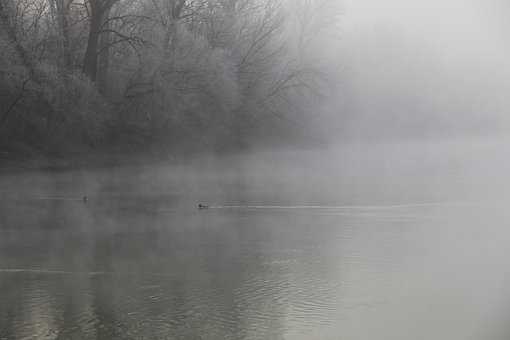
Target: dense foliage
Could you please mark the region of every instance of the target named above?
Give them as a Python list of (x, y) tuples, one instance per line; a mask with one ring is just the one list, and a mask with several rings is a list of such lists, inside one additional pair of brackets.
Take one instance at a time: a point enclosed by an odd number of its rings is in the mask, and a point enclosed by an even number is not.
[[(241, 147), (255, 140), (302, 137), (308, 103), (318, 97), (326, 81), (320, 64), (310, 51), (323, 32), (323, 26), (335, 25), (335, 20), (325, 20), (324, 12), (334, 19), (337, 13), (334, 0), (302, 0), (290, 2), (279, 0), (1, 0), (0, 8), (0, 146), (7, 148), (29, 148), (46, 151), (61, 151), (110, 145), (148, 145), (152, 144), (220, 149), (230, 146)], [(313, 14), (322, 10), (320, 22), (315, 21)]]

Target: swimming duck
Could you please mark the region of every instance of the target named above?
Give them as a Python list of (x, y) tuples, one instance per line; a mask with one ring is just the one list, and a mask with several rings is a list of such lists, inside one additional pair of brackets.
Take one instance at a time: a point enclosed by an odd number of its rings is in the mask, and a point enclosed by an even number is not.
[(208, 205), (202, 204), (201, 204), (202, 203), (198, 204), (198, 209), (202, 210), (203, 209), (208, 209), (209, 207)]

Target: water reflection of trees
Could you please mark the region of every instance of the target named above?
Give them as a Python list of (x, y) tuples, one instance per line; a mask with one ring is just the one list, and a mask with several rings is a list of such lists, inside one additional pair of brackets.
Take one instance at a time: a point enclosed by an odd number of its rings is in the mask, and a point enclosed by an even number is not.
[[(38, 329), (49, 329), (44, 336), (50, 339), (137, 339), (141, 338), (224, 339), (250, 338), (254, 329), (272, 339), (282, 332), (282, 318), (285, 312), (281, 303), (275, 303), (273, 294), (262, 294), (254, 300), (245, 299), (254, 283), (268, 282), (274, 278), (264, 278), (266, 274), (259, 251), (245, 246), (252, 241), (254, 236), (250, 229), (256, 221), (241, 214), (159, 214), (126, 211), (122, 213), (55, 200), (46, 202), (37, 208), (40, 224), (32, 220), (31, 232), (13, 232), (15, 236), (8, 241), (0, 241), (0, 250), (3, 264), (16, 265), (21, 268), (40, 270), (36, 272), (1, 273), (0, 296), (1, 336), (14, 339), (20, 334)], [(12, 215), (7, 218), (23, 223), (24, 219), (21, 214), (18, 220)], [(22, 253), (31, 254), (24, 259)], [(102, 231), (97, 225), (105, 225)]]

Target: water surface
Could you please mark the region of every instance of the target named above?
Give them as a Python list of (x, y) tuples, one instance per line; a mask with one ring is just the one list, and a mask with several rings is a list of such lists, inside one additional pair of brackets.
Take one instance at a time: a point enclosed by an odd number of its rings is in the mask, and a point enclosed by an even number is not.
[[(402, 156), (403, 150), (378, 158), (345, 153), (335, 162), (314, 152), (258, 155), (222, 159), (208, 158), (182, 164), (149, 164), (86, 170), (34, 171), (5, 174), (0, 181), (0, 339), (450, 339), (507, 339), (510, 296), (508, 211), (501, 200), (474, 200), (467, 189), (480, 186), (469, 159), (448, 157), (418, 157)], [(197, 202), (211, 203), (211, 209), (196, 210)], [(406, 163), (396, 166), (385, 163), (392, 157)]]

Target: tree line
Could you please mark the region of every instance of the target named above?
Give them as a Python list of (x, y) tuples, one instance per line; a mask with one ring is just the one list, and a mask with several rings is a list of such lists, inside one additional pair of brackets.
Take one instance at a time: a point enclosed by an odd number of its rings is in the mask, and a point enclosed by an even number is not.
[(45, 151), (98, 147), (105, 145), (148, 145), (154, 143), (175, 146), (222, 148), (245, 145), (254, 139), (299, 138), (306, 122), (310, 103), (320, 97), (322, 89), (327, 86), (327, 74), (312, 52), (317, 46), (316, 41), (335, 25), (337, 12), (334, 0), (4, 0), (0, 0), (0, 146), (19, 148), (29, 147)]

